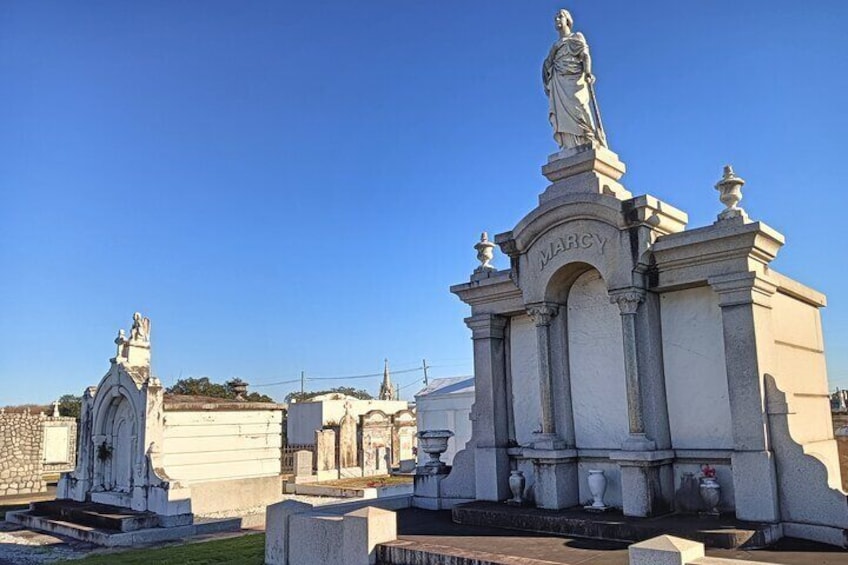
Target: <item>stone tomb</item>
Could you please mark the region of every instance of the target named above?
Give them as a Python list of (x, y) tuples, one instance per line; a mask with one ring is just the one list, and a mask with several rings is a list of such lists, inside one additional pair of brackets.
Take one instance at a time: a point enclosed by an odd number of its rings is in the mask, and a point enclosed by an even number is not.
[(281, 475), (282, 406), (274, 404), (189, 396), (166, 395), (160, 382), (150, 371), (150, 322), (137, 313), (131, 336), (126, 338), (122, 329), (116, 341), (118, 350), (109, 370), (96, 387), (90, 387), (84, 392), (76, 469), (61, 476), (57, 498), (92, 502), (157, 514), (159, 525), (172, 526), (192, 523), (194, 515), (232, 516), (258, 509), (279, 499), (282, 491)]
[(390, 416), (379, 410), (373, 410), (360, 417), (361, 449), (363, 476), (376, 475), (384, 475), (389, 473), (391, 468), (392, 424)]
[[(541, 169), (549, 183), (535, 208), (491, 243), (485, 233), (474, 247), (480, 264), (468, 281), (450, 288), (472, 311), (466, 320), (473, 342), (475, 390), (471, 437), (442, 484), (454, 483), (453, 498), (500, 502), (510, 498), (510, 473), (517, 491), (524, 479), (523, 497), (542, 509), (559, 510), (598, 501), (589, 490), (589, 476), (604, 505), (620, 509), (627, 517), (649, 517), (675, 510), (675, 485), (687, 483), (708, 464), (714, 477), (706, 494), (721, 492), (715, 510), (749, 521), (778, 525), (785, 535), (845, 545), (848, 511), (833, 434), (819, 309), (825, 305), (825, 296), (775, 271), (770, 264), (785, 242), (783, 235), (762, 222), (751, 220), (739, 204), (745, 182), (728, 165), (716, 185), (723, 208), (712, 225), (686, 230), (687, 214), (651, 195), (633, 196), (621, 182), (626, 166), (608, 146), (596, 98), (588, 45), (565, 9), (554, 17), (558, 35), (541, 69), (550, 120), (559, 149)], [(495, 270), (491, 263), (495, 245), (510, 258), (508, 269)]]
[[(785, 239), (768, 225), (739, 216), (718, 219), (713, 225), (685, 231), (687, 215), (649, 195), (632, 198), (625, 192), (606, 193), (604, 184), (621, 178), (625, 167), (614, 153), (602, 147), (566, 155), (556, 153), (542, 171), (552, 182), (534, 209), (511, 230), (494, 239), (510, 260), (510, 269), (476, 271), (469, 281), (450, 289), (472, 308), (466, 323), (472, 331), (476, 382), (471, 453), (452, 473), (475, 473), (474, 491), (465, 494), (480, 501), (509, 499), (509, 470), (522, 470), (536, 507), (554, 509), (573, 507), (588, 502), (588, 469), (603, 470), (606, 478), (605, 504), (622, 509), (626, 516), (651, 516), (673, 510), (674, 492), (686, 472), (699, 472), (703, 464), (716, 468), (721, 491), (720, 509), (744, 520), (782, 524), (784, 534), (842, 545), (848, 514), (831, 426), (819, 308), (826, 304), (823, 295), (774, 271), (770, 265)], [(589, 172), (595, 180), (592, 186), (573, 180)], [(727, 170), (722, 181), (737, 177)]]

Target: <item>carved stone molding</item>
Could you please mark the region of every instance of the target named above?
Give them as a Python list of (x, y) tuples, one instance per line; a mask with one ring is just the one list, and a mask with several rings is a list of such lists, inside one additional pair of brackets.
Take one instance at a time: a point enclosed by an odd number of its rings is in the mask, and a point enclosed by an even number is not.
[(552, 320), (558, 314), (558, 306), (551, 304), (541, 303), (541, 304), (527, 305), (527, 311), (529, 315), (533, 320), (536, 326), (549, 326)]
[(464, 319), (466, 324), (472, 331), (472, 339), (504, 339), (504, 332), (507, 322), (507, 318), (502, 316), (491, 314), (479, 314)]
[(631, 315), (636, 313), (640, 303), (644, 300), (645, 292), (641, 290), (626, 290), (628, 291), (619, 292), (610, 296), (610, 303), (617, 304), (622, 315)]

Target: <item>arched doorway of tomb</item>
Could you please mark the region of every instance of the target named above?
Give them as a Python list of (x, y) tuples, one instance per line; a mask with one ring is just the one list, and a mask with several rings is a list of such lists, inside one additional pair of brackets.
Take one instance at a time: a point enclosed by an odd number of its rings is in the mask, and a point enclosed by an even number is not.
[(96, 449), (98, 464), (101, 468), (102, 485), (105, 491), (129, 493), (132, 487), (133, 456), (136, 451), (137, 437), (137, 424), (132, 404), (124, 395), (120, 394), (112, 399), (107, 409), (102, 425), (101, 432), (103, 438), (103, 444)]
[(546, 293), (547, 299), (559, 305), (559, 312), (552, 327), (551, 360), (558, 435), (579, 449), (617, 450), (629, 435), (622, 325), (619, 308), (610, 301), (607, 284), (598, 269), (586, 263), (572, 263), (562, 267), (550, 279)]
[(580, 275), (573, 283), (568, 294), (566, 320), (567, 333), (568, 367), (572, 390), (576, 447), (586, 449), (619, 449), (628, 434), (628, 420), (624, 355), (621, 319), (618, 306), (611, 303), (605, 281), (597, 270), (591, 269)]

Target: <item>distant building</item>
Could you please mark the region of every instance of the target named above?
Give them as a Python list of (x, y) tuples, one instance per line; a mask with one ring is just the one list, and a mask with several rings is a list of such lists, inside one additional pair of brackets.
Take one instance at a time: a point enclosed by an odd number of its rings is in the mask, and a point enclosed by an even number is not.
[[(471, 436), (471, 423), (470, 418), (471, 408), (474, 401), (474, 377), (463, 376), (449, 378), (431, 379), (430, 384), (415, 395), (418, 430), (448, 429), (456, 434), (448, 443), (448, 449), (441, 458), (446, 464), (451, 464), (455, 453), (463, 449)], [(425, 453), (419, 452), (419, 464), (423, 464), (427, 457)]]
[(364, 400), (338, 393), (331, 393), (314, 397), (306, 401), (292, 402), (288, 405), (287, 420), (287, 441), (289, 445), (315, 445), (315, 432), (326, 427), (338, 425), (345, 414), (347, 404), (351, 416), (357, 419), (369, 412), (377, 410), (389, 415), (409, 409), (408, 401), (390, 400)]

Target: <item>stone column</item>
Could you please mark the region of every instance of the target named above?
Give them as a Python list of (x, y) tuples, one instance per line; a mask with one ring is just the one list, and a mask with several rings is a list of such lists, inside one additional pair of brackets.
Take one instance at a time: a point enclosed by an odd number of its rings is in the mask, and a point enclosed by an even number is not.
[(645, 517), (661, 514), (670, 510), (673, 490), (673, 474), (672, 463), (675, 453), (670, 450), (657, 450), (655, 442), (647, 437), (638, 350), (638, 341), (640, 337), (637, 333), (637, 314), (640, 304), (645, 300), (645, 291), (638, 288), (627, 288), (610, 292), (611, 301), (619, 306), (621, 314), (626, 393), (628, 409), (629, 436), (623, 444), (621, 452), (611, 454), (610, 458), (618, 463), (620, 468), (623, 512), (626, 516)]
[(497, 501), (504, 500), (510, 496), (508, 481), (509, 473), (507, 403), (505, 348), (504, 338), (507, 318), (491, 314), (478, 314), (465, 319), (466, 325), (472, 330), (475, 382), (475, 398), (472, 440), (474, 444), (476, 499)]
[(777, 287), (754, 272), (747, 272), (709, 278), (709, 285), (719, 294), (724, 338), (725, 357), (734, 445), (734, 452), (731, 458), (737, 518), (744, 520), (774, 522), (780, 519), (774, 456), (768, 435), (764, 378), (772, 370), (774, 341), (771, 324), (771, 299)]
[(527, 311), (536, 325), (541, 411), (542, 418), (541, 425), (541, 432), (536, 434), (534, 442), (534, 449), (561, 449), (565, 447), (564, 442), (557, 437), (554, 413), (554, 401), (552, 393), (551, 356), (550, 324), (558, 312), (558, 307), (552, 304), (541, 303), (528, 306)]
[(629, 437), (622, 448), (627, 451), (641, 451), (652, 450), (656, 448), (655, 443), (646, 437), (639, 370), (636, 324), (636, 316), (640, 304), (644, 299), (644, 291), (637, 289), (628, 289), (623, 291), (617, 291), (611, 294), (611, 301), (619, 306), (621, 315), (626, 385), (626, 394), (628, 410), (629, 432)]

